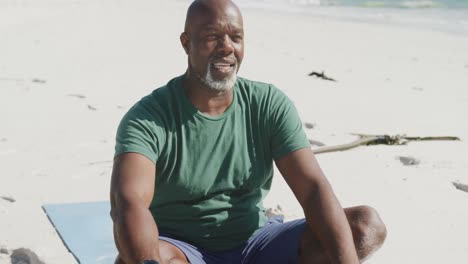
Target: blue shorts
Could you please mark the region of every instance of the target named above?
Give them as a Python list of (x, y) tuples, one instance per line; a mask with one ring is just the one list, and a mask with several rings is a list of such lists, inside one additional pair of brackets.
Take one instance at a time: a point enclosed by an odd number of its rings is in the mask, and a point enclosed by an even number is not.
[(178, 247), (186, 256), (190, 263), (195, 264), (256, 264), (271, 263), (294, 264), (298, 263), (299, 242), (306, 225), (305, 219), (296, 220), (284, 223), (282, 217), (276, 216), (269, 219), (265, 226), (258, 231), (242, 246), (231, 250), (219, 252), (213, 252), (201, 249), (188, 243), (172, 238), (163, 232), (161, 232), (159, 239), (166, 241)]

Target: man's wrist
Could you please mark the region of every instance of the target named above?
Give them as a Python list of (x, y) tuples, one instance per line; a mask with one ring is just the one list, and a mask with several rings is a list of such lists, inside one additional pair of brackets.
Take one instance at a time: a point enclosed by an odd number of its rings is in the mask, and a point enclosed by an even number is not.
[(144, 260), (144, 261), (140, 263), (142, 264), (159, 264), (159, 262), (155, 260), (151, 259), (147, 259), (149, 260)]

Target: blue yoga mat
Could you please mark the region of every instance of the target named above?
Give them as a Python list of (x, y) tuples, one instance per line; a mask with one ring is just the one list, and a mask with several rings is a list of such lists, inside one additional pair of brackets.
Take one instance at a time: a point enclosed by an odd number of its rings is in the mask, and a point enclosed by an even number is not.
[(43, 206), (44, 210), (68, 249), (75, 257), (80, 264), (113, 264), (118, 252), (114, 243), (112, 227), (112, 222), (110, 216), (110, 204), (108, 200), (103, 202), (74, 203), (68, 204), (48, 204)]

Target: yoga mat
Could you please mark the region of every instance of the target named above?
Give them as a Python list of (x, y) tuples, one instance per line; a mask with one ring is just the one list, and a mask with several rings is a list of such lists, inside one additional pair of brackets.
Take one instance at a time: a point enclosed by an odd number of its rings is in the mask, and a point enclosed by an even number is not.
[(47, 215), (57, 231), (63, 242), (68, 249), (75, 257), (80, 264), (113, 264), (118, 252), (114, 243), (112, 227), (112, 222), (110, 216), (110, 201), (103, 201), (101, 202), (73, 203), (67, 204), (49, 204), (42, 206)]

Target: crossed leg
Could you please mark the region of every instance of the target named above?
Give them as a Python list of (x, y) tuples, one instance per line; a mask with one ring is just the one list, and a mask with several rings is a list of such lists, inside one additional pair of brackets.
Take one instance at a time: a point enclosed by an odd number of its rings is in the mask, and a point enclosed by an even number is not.
[[(346, 208), (344, 210), (352, 231), (354, 242), (360, 261), (362, 262), (378, 249), (381, 247), (386, 237), (386, 228), (375, 209), (368, 206), (358, 206)], [(299, 257), (299, 264), (331, 263), (329, 259), (320, 243), (310, 229), (306, 228), (303, 234), (300, 242)]]
[[(159, 247), (160, 255), (162, 259), (160, 264), (189, 264), (188, 260), (184, 254), (179, 248), (174, 245), (170, 243), (165, 241), (159, 240)], [(115, 264), (126, 264), (118, 255), (115, 262)]]
[[(362, 262), (378, 249), (383, 243), (386, 237), (386, 228), (375, 209), (367, 206), (357, 206), (344, 209), (346, 215), (352, 231), (354, 242), (360, 261)], [(299, 251), (299, 264), (330, 263), (329, 259), (320, 243), (316, 237), (308, 227), (306, 227), (300, 240)], [(178, 247), (168, 242), (160, 240), (159, 243), (160, 251), (160, 255), (162, 259), (162, 264), (187, 264), (189, 263), (184, 253)], [(118, 256), (114, 264), (126, 264)]]

